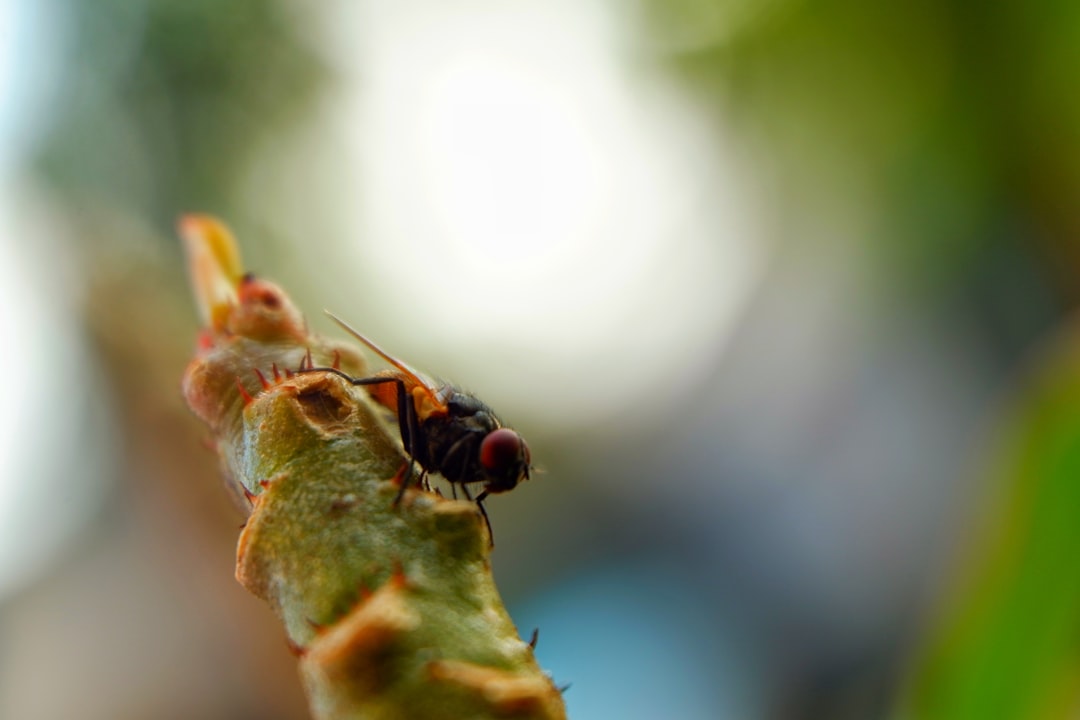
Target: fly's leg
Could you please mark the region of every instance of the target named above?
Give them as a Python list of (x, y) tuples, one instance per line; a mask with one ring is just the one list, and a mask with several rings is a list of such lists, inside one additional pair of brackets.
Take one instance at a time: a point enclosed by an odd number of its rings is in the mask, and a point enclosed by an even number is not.
[[(471, 439), (467, 436), (464, 436), (455, 442), (446, 453), (441, 464), (442, 465), (444, 477), (448, 476), (453, 477), (464, 477), (467, 475), (466, 470), (468, 459), (465, 452), (466, 443)], [(450, 484), (454, 499), (457, 499), (457, 483), (451, 481)], [(472, 498), (463, 484), (463, 487), (466, 496), (470, 501)], [(456, 471), (453, 468), (453, 464), (456, 460), (458, 467)]]
[[(488, 490), (484, 490), (475, 498), (475, 502), (482, 516), (488, 531), (489, 537), (489, 544), (491, 548), (494, 548), (494, 540), (493, 531), (488, 514), (483, 504), (483, 501), (489, 494)], [(468, 492), (463, 484), (463, 489), (468, 497)]]
[[(415, 407), (408, 397), (404, 382), (397, 378), (391, 378), (396, 387), (399, 427), (406, 452), (409, 456), (409, 470), (394, 500), (394, 506), (399, 505), (410, 482), (414, 464), (419, 451), (419, 445), (421, 438), (421, 431)], [(422, 486), (426, 485), (427, 471), (421, 466), (419, 482)], [(370, 378), (367, 380), (378, 380), (381, 378)]]
[(474, 500), (466, 484), (462, 484), (461, 487), (463, 493), (468, 500), (475, 502), (484, 520), (488, 531), (490, 547), (494, 547), (493, 531), (488, 514), (482, 502), (490, 493), (486, 490), (482, 491)]

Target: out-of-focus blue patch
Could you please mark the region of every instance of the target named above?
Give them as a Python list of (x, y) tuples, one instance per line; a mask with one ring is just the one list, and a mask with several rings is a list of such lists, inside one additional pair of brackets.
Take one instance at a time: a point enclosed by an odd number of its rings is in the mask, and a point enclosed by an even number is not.
[(565, 695), (569, 714), (575, 720), (622, 720), (668, 718), (683, 720), (743, 720), (761, 716), (762, 700), (756, 659), (748, 657), (750, 645), (735, 626), (737, 620), (724, 607), (713, 607), (681, 576), (651, 560), (646, 564), (625, 563), (602, 567), (586, 575), (578, 575), (510, 610), (525, 639), (535, 626), (541, 630), (536, 654), (543, 668), (551, 673), (557, 686), (571, 684)]

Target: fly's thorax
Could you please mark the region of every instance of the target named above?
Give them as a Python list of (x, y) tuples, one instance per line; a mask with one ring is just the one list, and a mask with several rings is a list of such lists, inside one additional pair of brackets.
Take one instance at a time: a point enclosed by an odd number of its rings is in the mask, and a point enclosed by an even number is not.
[(482, 467), (479, 462), (479, 449), (485, 437), (502, 425), (486, 405), (470, 395), (455, 391), (448, 399), (446, 405), (448, 413), (430, 416), (423, 424), (428, 453), (432, 465), (430, 469), (443, 475), (447, 480), (457, 483), (485, 482), (486, 478)]

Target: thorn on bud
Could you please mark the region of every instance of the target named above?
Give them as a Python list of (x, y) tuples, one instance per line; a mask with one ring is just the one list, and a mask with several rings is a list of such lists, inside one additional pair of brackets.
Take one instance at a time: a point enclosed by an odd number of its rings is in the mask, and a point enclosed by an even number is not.
[(361, 602), (369, 600), (372, 596), (373, 592), (369, 586), (361, 580), (358, 590), (359, 595)]
[(341, 360), (341, 355), (339, 350), (335, 349), (333, 353), (333, 359), (331, 365), (332, 369), (336, 370), (340, 370)]
[(405, 481), (408, 474), (410, 474), (411, 468), (411, 461), (406, 461), (399, 469), (390, 481), (396, 485), (402, 485)]
[(258, 378), (263, 389), (265, 390), (269, 390), (271, 386), (261, 371), (257, 368), (255, 368), (254, 371)]
[(538, 627), (532, 631), (531, 637), (528, 643), (529, 647), (534, 650), (537, 646), (539, 631)]
[(254, 399), (252, 395), (247, 391), (242, 383), (238, 377), (236, 380), (236, 385), (238, 389), (243, 400), (243, 403), (245, 407), (251, 403)]
[(400, 559), (395, 559), (393, 562), (393, 567), (391, 576), (389, 581), (393, 587), (400, 588), (404, 588), (407, 584), (407, 579), (405, 574), (403, 565)]

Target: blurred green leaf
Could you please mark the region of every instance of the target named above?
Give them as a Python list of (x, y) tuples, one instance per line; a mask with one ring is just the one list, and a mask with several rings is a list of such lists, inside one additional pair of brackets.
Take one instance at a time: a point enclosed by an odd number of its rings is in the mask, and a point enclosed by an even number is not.
[(1050, 355), (1021, 397), (1007, 432), (995, 472), (1000, 472), (1000, 495), (996, 497), (956, 582), (954, 592), (916, 665), (903, 717), (959, 720), (997, 718), (1071, 718), (1080, 708), (1080, 532), (1080, 337), (1073, 334)]

